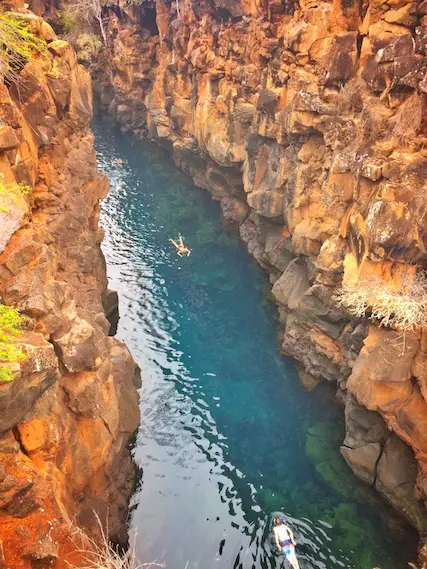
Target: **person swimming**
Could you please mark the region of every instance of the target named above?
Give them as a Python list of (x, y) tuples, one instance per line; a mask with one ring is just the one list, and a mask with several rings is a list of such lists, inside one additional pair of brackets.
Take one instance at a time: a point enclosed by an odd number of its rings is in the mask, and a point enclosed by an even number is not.
[(176, 247), (178, 256), (182, 257), (183, 255), (188, 256), (191, 254), (191, 250), (186, 247), (183, 240), (183, 238), (180, 233), (178, 239), (178, 244), (174, 239), (169, 239), (170, 242)]
[(283, 518), (276, 517), (274, 521), (273, 531), (277, 547), (286, 557), (294, 569), (299, 569), (299, 564), (295, 552), (296, 541), (295, 541), (292, 530), (288, 526)]

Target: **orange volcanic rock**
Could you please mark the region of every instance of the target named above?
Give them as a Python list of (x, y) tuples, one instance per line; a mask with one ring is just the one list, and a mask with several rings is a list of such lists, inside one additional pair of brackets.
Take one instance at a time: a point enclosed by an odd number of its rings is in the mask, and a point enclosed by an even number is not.
[(139, 422), (137, 395), (138, 378), (131, 355), (123, 343), (109, 336), (110, 325), (105, 312), (113, 316), (100, 244), (103, 232), (98, 226), (100, 200), (108, 190), (108, 182), (97, 170), (89, 123), (92, 113), (92, 93), (90, 75), (77, 61), (73, 50), (66, 42), (57, 40), (50, 26), (24, 10), (19, 16), (30, 21), (33, 31), (48, 42), (48, 52), (37, 60), (28, 62), (20, 73), (20, 90), (0, 84), (0, 174), (9, 183), (23, 182), (33, 188), (31, 195), (22, 197), (0, 212), (0, 294), (4, 303), (16, 306), (29, 318), (28, 329), (17, 341), (27, 358), (14, 370), (15, 380), (0, 386), (0, 565), (15, 569), (53, 566), (65, 569), (76, 547), (70, 540), (73, 523), (96, 535), (95, 509), (103, 521), (108, 517), (111, 536), (126, 543), (126, 514), (133, 468), (127, 445)]

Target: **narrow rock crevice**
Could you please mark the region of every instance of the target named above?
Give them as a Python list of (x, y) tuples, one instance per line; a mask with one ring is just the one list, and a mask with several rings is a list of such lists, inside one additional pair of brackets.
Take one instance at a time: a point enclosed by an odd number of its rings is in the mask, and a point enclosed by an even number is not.
[(384, 442), (380, 442), (381, 447), (380, 448), (380, 452), (374, 466), (374, 478), (372, 484), (373, 487), (376, 487), (377, 478), (378, 474), (378, 466), (383, 455), (385, 446)]
[(16, 441), (19, 445), (20, 451), (26, 456), (30, 458), (32, 458), (31, 457), (24, 445), (22, 441), (22, 438), (19, 431), (17, 427), (14, 427), (12, 430), (13, 435)]

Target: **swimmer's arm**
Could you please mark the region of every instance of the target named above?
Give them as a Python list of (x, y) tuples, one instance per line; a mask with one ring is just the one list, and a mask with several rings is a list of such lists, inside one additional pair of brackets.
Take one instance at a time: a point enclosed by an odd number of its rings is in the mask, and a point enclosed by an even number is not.
[(290, 538), (293, 544), (296, 545), (296, 542), (292, 531), (289, 527), (289, 532)]
[(179, 249), (179, 245), (172, 239), (170, 237), (169, 241), (173, 244), (174, 244), (174, 246), (178, 249)]

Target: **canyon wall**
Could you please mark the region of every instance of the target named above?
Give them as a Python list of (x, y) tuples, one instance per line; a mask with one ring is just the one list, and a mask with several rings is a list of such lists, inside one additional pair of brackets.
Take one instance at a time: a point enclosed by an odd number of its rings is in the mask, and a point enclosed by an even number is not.
[(0, 171), (2, 183), (22, 183), (32, 188), (31, 193), (11, 200), (0, 210), (0, 295), (4, 304), (18, 307), (27, 318), (24, 334), (15, 341), (26, 355), (25, 361), (13, 365), (14, 381), (0, 384), (0, 568), (29, 569), (54, 566), (61, 569), (76, 560), (72, 553), (81, 543), (74, 533), (79, 526), (91, 535), (97, 535), (93, 511), (97, 512), (103, 522), (108, 520), (110, 537), (126, 544), (127, 507), (133, 481), (133, 467), (127, 443), (139, 424), (137, 385), (139, 381), (134, 362), (125, 344), (110, 336), (110, 323), (105, 315), (113, 316), (118, 298), (107, 287), (105, 262), (100, 247), (104, 234), (98, 223), (100, 201), (108, 192), (108, 180), (98, 172), (89, 124), (92, 114), (91, 78), (78, 62), (70, 45), (57, 39), (50, 25), (15, 3), (12, 8), (20, 12), (17, 17), (26, 21), (34, 34), (47, 42), (47, 51), (26, 62), (16, 82), (0, 80)]
[(151, 2), (109, 5), (104, 11), (109, 18), (108, 75), (104, 66), (96, 82), (100, 100), (127, 132), (157, 140), (170, 151), (176, 163), (219, 202), (226, 218), (236, 222), (252, 256), (269, 272), (283, 327), (283, 351), (301, 361), (303, 378), (311, 383), (316, 379), (337, 382), (339, 398), (345, 403), (347, 431), (341, 452), (358, 476), (373, 486), (405, 514), (425, 537), (427, 529), (427, 392), (426, 333), (420, 325), (404, 333), (362, 318), (353, 318), (337, 306), (332, 295), (345, 284), (358, 288), (370, 281), (398, 292), (426, 263), (427, 162), (425, 113), (427, 86), (427, 2), (402, 0), (158, 0)]

